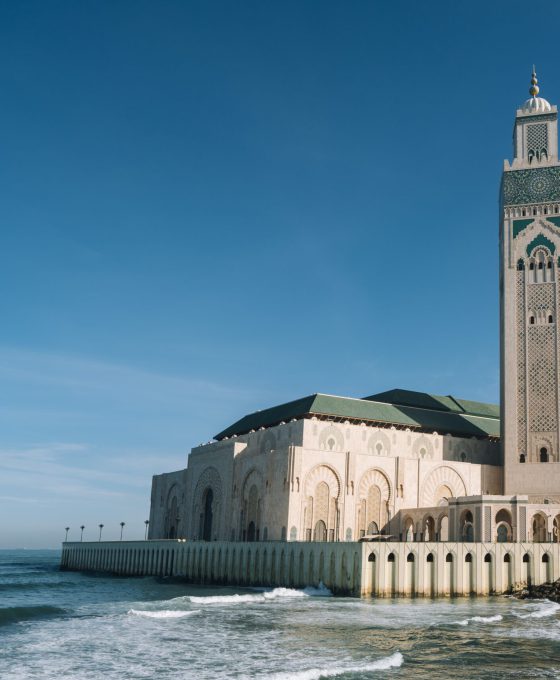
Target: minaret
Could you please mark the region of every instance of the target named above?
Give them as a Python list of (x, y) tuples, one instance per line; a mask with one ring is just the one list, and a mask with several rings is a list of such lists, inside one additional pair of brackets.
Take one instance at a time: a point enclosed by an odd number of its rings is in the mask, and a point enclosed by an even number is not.
[(557, 107), (540, 97), (536, 73), (533, 66), (529, 98), (516, 112), (513, 137), (514, 157), (511, 165), (506, 159), (502, 179), (500, 217), (501, 390), (502, 445), (504, 464), (504, 494), (528, 494), (531, 501), (560, 500), (560, 464), (559, 447), (560, 397), (559, 382), (560, 343), (558, 329), (560, 286), (560, 165), (558, 161)]

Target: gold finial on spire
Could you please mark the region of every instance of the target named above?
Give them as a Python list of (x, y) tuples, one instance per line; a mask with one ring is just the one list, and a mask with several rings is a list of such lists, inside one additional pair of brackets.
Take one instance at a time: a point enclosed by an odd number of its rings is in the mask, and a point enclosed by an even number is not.
[(539, 92), (539, 88), (537, 84), (538, 82), (536, 75), (536, 72), (535, 67), (533, 64), (533, 68), (531, 80), (531, 87), (529, 88), (529, 92), (532, 97), (536, 97), (537, 96)]

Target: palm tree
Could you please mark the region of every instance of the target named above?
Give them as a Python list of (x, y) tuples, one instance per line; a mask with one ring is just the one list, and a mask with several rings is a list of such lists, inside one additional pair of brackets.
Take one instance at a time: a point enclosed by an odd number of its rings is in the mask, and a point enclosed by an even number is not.
[(125, 522), (121, 522), (120, 524), (121, 528), (120, 540), (122, 541), (123, 531), (125, 524)]

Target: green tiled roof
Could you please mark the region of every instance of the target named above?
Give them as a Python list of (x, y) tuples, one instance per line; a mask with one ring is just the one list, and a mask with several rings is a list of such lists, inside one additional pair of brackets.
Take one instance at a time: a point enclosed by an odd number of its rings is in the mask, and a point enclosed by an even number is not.
[(396, 389), (361, 399), (316, 394), (247, 415), (214, 437), (218, 440), (266, 427), (312, 415), (347, 419), (351, 421), (396, 425), (429, 431), (436, 431), (442, 434), (450, 433), (459, 436), (498, 437), (500, 433), (499, 407), (495, 405), (459, 399), (449, 396), (441, 396)]
[(500, 414), (498, 405), (466, 400), (457, 398), (450, 395), (446, 396), (435, 395), (416, 391), (397, 389), (376, 394), (365, 398), (367, 400), (386, 402), (397, 405), (406, 406), (410, 406), (432, 410), (449, 411), (453, 412), (499, 419)]

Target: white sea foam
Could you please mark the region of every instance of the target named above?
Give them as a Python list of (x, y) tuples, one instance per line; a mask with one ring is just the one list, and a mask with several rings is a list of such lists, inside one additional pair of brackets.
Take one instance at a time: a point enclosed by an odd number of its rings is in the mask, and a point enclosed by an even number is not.
[(233, 605), (254, 602), (264, 602), (265, 600), (264, 594), (257, 595), (245, 594), (232, 594), (234, 595), (212, 596), (187, 596), (186, 599), (192, 603), (201, 604), (214, 604)]
[(210, 604), (233, 605), (248, 603), (254, 603), (265, 602), (282, 598), (328, 597), (333, 594), (321, 583), (318, 588), (310, 587), (300, 590), (281, 587), (259, 593), (251, 594), (242, 594), (207, 596), (187, 596), (187, 600), (196, 604)]
[(185, 611), (175, 610), (161, 610), (157, 611), (131, 609), (127, 614), (143, 617), (159, 619), (172, 619), (181, 618), (200, 613), (200, 610)]
[(404, 661), (402, 654), (399, 651), (389, 656), (378, 660), (374, 662), (359, 664), (361, 665), (337, 666), (326, 668), (313, 668), (305, 670), (292, 672), (284, 672), (267, 676), (267, 680), (317, 680), (352, 673), (366, 673), (400, 667)]
[(519, 613), (515, 611), (513, 612), (516, 617), (523, 619), (531, 619), (533, 618), (538, 619), (554, 615), (560, 610), (560, 604), (553, 602), (549, 600), (545, 600), (539, 604), (537, 609), (528, 613)]
[(307, 595), (314, 597), (332, 597), (332, 593), (321, 581), (317, 587), (308, 586), (302, 591)]
[(458, 625), (467, 626), (470, 622), (477, 623), (493, 623), (501, 621), (503, 618), (503, 616), (498, 614), (499, 615), (487, 616), (476, 616), (465, 619), (459, 621), (455, 621), (454, 624)]

